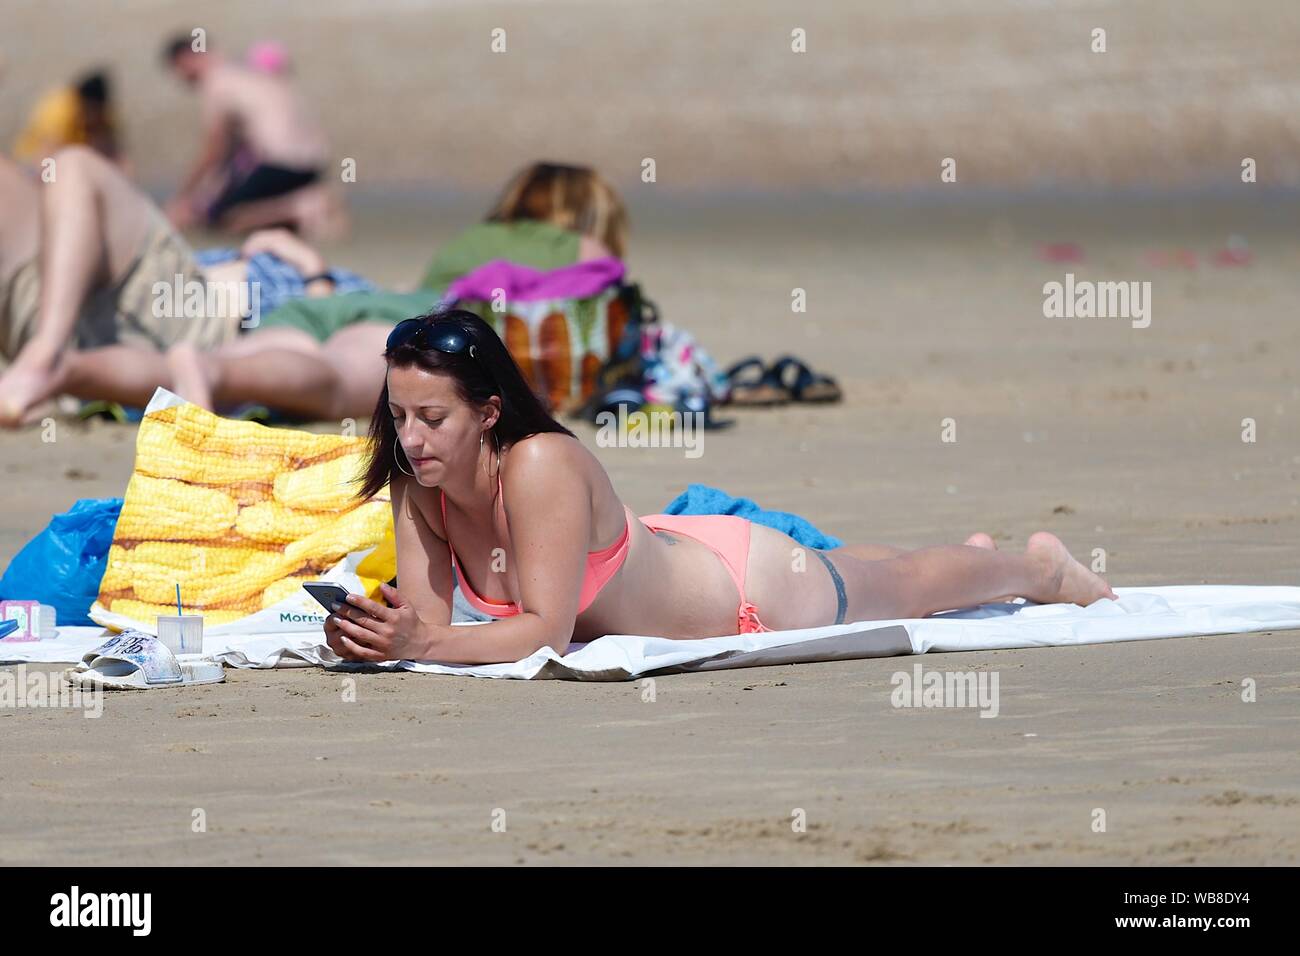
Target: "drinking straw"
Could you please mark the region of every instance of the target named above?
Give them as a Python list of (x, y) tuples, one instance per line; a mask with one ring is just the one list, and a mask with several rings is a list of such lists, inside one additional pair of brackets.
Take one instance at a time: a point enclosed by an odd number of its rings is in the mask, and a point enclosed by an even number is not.
[(176, 581), (176, 589), (177, 611), (178, 616), (182, 616), (182, 612), (181, 597), (179, 583)]

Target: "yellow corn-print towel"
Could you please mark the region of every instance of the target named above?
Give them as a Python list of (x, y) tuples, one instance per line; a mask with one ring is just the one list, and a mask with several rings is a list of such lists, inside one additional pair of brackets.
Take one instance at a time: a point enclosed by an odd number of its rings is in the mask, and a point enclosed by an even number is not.
[(139, 424), (133, 473), (128, 483), (98, 597), (88, 616), (97, 623), (118, 630), (131, 627), (154, 633), (157, 615), (176, 614), (175, 595), (178, 582), (185, 612), (203, 614), (207, 633), (266, 633), (320, 629), (324, 611), (300, 586), (306, 580), (333, 580), (380, 601), (378, 585), (394, 577), (396, 564), (390, 501), (387, 488), (365, 502), (355, 497), (364, 463), (365, 438), (305, 432), (225, 419), (159, 388)]

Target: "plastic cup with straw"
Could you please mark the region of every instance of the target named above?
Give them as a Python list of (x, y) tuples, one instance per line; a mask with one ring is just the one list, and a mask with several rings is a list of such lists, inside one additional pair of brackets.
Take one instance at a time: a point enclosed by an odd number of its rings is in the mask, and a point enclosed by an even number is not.
[(201, 614), (184, 615), (179, 581), (175, 583), (176, 593), (177, 614), (173, 616), (158, 616), (156, 622), (158, 639), (175, 654), (201, 654), (203, 642), (203, 618)]

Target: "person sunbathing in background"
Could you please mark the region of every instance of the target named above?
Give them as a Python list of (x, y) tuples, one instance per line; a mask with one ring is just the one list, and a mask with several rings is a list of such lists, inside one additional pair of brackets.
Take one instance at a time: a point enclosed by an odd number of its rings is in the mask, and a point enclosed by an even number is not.
[[(1105, 581), (1077, 562), (1053, 534), (1038, 531), (1020, 555), (971, 544), (929, 547), (911, 551), (873, 544), (815, 551), (805, 570), (796, 557), (806, 550), (786, 534), (733, 515), (636, 516), (620, 501), (603, 467), (575, 436), (547, 414), (499, 337), (480, 317), (450, 309), (401, 322), (386, 339), (386, 380), (371, 418), (368, 461), (356, 496), (364, 499), (389, 486), (395, 527), (399, 589), (381, 585), (388, 606), (354, 593), (325, 620), (325, 642), (341, 658), (360, 662), (405, 659), (471, 664), (514, 662), (548, 646), (563, 655), (570, 644), (612, 633), (651, 634), (680, 639), (924, 616), (1016, 594), (1041, 603), (1070, 602), (1086, 605), (1115, 596)], [(450, 626), (454, 575), (472, 605), (501, 619), (470, 629)]]
[[(331, 420), (368, 415), (382, 387), (386, 367), (381, 358), (387, 333), (399, 320), (437, 307), (450, 283), (493, 259), (505, 259), (545, 271), (626, 252), (627, 215), (618, 193), (592, 169), (549, 163), (532, 163), (510, 179), (484, 221), (469, 227), (440, 248), (426, 270), (421, 292), (362, 292), (295, 299), (264, 317), (261, 330), (230, 345), (207, 349), (196, 343), (182, 343), (169, 351), (170, 389), (207, 409), (249, 401), (305, 418)], [(527, 329), (506, 317), (506, 336), (512, 347), (527, 352)], [(564, 368), (546, 370), (554, 380), (567, 380), (570, 372)]]
[(229, 61), (213, 50), (196, 51), (188, 34), (169, 40), (164, 49), (164, 61), (176, 76), (198, 92), (203, 129), (201, 146), (178, 192), (164, 207), (174, 224), (184, 229), (200, 218), (199, 196), (206, 181), (226, 169), (236, 143), (246, 147), (255, 162), (250, 170), (225, 182), (217, 196), (201, 212), (208, 225), (240, 233), (270, 226), (288, 226), (315, 235), (340, 233), (344, 228), (336, 219), (342, 212), (341, 202), (331, 202), (321, 177), (328, 158), (328, 144), (321, 126), (285, 74)]
[[(148, 198), (104, 164), (71, 151), (73, 162), (59, 164), (61, 179), (44, 187), (42, 216), (37, 215), (38, 186), (11, 172), (11, 191), (31, 208), (0, 228), (0, 237), (15, 229), (31, 241), (9, 261), (26, 264), (8, 322), (12, 368), (0, 377), (0, 426), (15, 427), (38, 402), (61, 393), (143, 407), (159, 385), (209, 410), (251, 401), (304, 419), (331, 420), (368, 415), (382, 386), (385, 367), (380, 357), (388, 331), (401, 319), (436, 306), (443, 290), (403, 294), (364, 291), (360, 278), (336, 271), (322, 278), (324, 262), (300, 240), (296, 252), (287, 251), (294, 237), (277, 232), (276, 248), (311, 281), (277, 309), (264, 292), (260, 320), (253, 329), (233, 317), (185, 321), (180, 324), (153, 317), (152, 285), (172, 282), (175, 274), (217, 283), (243, 279), (237, 263), (203, 269), (182, 238), (166, 224)], [(626, 214), (617, 193), (592, 170), (539, 162), (513, 176), (484, 222), (471, 227), (441, 248), (427, 269), (426, 280), (443, 286), (491, 259), (506, 258), (543, 270), (626, 252)], [(140, 221), (164, 252), (132, 267), (132, 282), (110, 283), (100, 269), (55, 269), (49, 309), (42, 305), (35, 254), (43, 216), (59, 250), (69, 234), (87, 243), (90, 260), (103, 256), (103, 247), (94, 243), (96, 221), (107, 221), (118, 245), (115, 259), (131, 259), (131, 221)], [(84, 327), (76, 323), (76, 305), (93, 289), (105, 285), (126, 290), (109, 303), (107, 321)], [(79, 349), (61, 352), (77, 328)], [(256, 235), (244, 246), (246, 255), (261, 248)], [(18, 354), (27, 336), (33, 340)]]
[(470, 226), (439, 248), (427, 267), (419, 285), (422, 289), (441, 293), (455, 280), (493, 259), (504, 259), (540, 270), (550, 270), (611, 255), (626, 261), (628, 220), (625, 206), (617, 191), (592, 168), (543, 161), (529, 164), (510, 178), (482, 222)]
[[(176, 367), (187, 372), (191, 350), (207, 352), (228, 344), (239, 355), (250, 332), (269, 333), (272, 323), (253, 323), (242, 306), (254, 296), (238, 294), (252, 285), (266, 312), (291, 296), (326, 295), (338, 290), (374, 288), (357, 275), (327, 268), (322, 256), (300, 239), (281, 231), (254, 233), (240, 250), (220, 250), (196, 256), (152, 202), (104, 158), (85, 147), (69, 147), (55, 153), (52, 182), (37, 182), (7, 159), (0, 158), (0, 295), (0, 352), (12, 363), (0, 375), (0, 427), (22, 425), (38, 404), (59, 393), (144, 406), (157, 386), (173, 387)], [(207, 289), (236, 289), (215, 301), (224, 311), (187, 315), (179, 299), (163, 309), (158, 290), (170, 291), (177, 282)], [(257, 350), (273, 351), (276, 336), (260, 338)], [(294, 382), (294, 367), (281, 369), (281, 381)], [(371, 357), (378, 352), (374, 339), (365, 341)], [(373, 392), (360, 404), (368, 410)]]
[(110, 77), (105, 69), (96, 69), (79, 78), (77, 82), (48, 92), (36, 102), (25, 126), (14, 141), (13, 156), (19, 163), (36, 167), (64, 146), (85, 145), (112, 161), (124, 165), (117, 119), (115, 114)]

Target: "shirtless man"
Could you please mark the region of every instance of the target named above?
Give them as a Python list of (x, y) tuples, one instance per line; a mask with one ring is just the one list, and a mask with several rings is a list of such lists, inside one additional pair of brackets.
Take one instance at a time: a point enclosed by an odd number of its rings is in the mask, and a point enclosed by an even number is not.
[(218, 171), (237, 137), (252, 151), (258, 163), (244, 178), (227, 183), (206, 212), (207, 224), (241, 232), (264, 226), (297, 223), (326, 199), (319, 181), (329, 152), (326, 139), (315, 118), (286, 78), (228, 61), (215, 51), (195, 52), (189, 35), (172, 40), (165, 48), (164, 58), (170, 70), (199, 93), (203, 143), (179, 191), (166, 206), (167, 214), (178, 227), (190, 226), (199, 215), (196, 209), (198, 192), (206, 180)]

